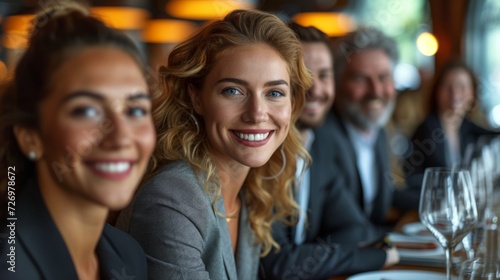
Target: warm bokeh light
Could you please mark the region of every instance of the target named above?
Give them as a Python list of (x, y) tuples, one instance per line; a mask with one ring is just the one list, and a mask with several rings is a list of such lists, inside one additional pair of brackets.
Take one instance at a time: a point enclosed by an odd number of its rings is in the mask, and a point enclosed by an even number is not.
[(313, 26), (319, 29), (331, 37), (341, 36), (355, 29), (355, 24), (353, 19), (349, 16), (345, 14), (330, 12), (310, 12), (306, 13), (298, 13), (291, 19), (295, 22), (303, 26)]
[(6, 79), (7, 77), (7, 68), (4, 62), (0, 61), (0, 83)]
[(14, 16), (10, 16), (6, 18), (3, 27), (3, 46), (6, 48), (15, 49), (19, 49), (26, 48), (28, 40), (32, 25), (32, 21), (35, 15), (16, 15)]
[(237, 9), (249, 9), (254, 8), (254, 6), (242, 0), (170, 0), (166, 6), (166, 10), (169, 15), (181, 18), (197, 20), (210, 20), (222, 18), (230, 12)]
[(427, 32), (423, 32), (418, 36), (417, 41), (417, 47), (420, 52), (424, 55), (429, 56), (431, 56), (435, 55), (438, 49), (438, 44), (437, 40), (433, 34)]
[(92, 7), (91, 10), (92, 15), (104, 21), (106, 25), (110, 26), (110, 27), (122, 30), (134, 30), (143, 29), (147, 19), (149, 18), (149, 14), (146, 10), (137, 8), (123, 7)]
[(196, 31), (198, 27), (193, 23), (187, 21), (181, 20), (158, 19), (156, 20), (151, 20), (146, 23), (146, 26), (143, 32), (143, 41), (149, 43), (177, 43), (183, 41), (187, 39)]

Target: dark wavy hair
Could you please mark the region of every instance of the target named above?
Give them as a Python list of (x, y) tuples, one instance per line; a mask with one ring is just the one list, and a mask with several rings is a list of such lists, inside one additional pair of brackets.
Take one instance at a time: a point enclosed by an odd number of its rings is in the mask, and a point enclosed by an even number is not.
[(472, 82), (472, 87), (474, 99), (468, 112), (473, 109), (477, 99), (479, 82), (477, 77), (472, 69), (463, 61), (459, 59), (451, 59), (445, 64), (435, 77), (432, 86), (430, 93), (427, 100), (426, 107), (427, 113), (438, 114), (438, 104), (437, 100), (438, 96), (438, 92), (445, 77), (452, 71), (458, 69), (463, 69), (469, 76)]
[[(50, 93), (52, 84), (57, 82), (57, 78), (52, 75), (68, 57), (76, 52), (85, 48), (100, 46), (112, 46), (124, 51), (132, 57), (142, 69), (142, 61), (139, 51), (134, 43), (122, 32), (108, 27), (101, 21), (89, 15), (88, 9), (80, 3), (68, 1), (63, 2), (59, 1), (43, 10), (34, 18), (27, 48), (17, 64), (13, 77), (0, 86), (0, 169), (5, 171), (0, 173), (0, 195), (4, 199), (8, 179), (6, 170), (10, 166), (14, 166), (18, 175), (25, 174), (16, 178), (16, 186), (23, 185), (24, 181), (36, 175), (33, 162), (27, 159), (18, 146), (13, 130), (14, 125), (37, 130), (39, 126), (39, 105)], [(6, 211), (2, 206), (0, 211)]]

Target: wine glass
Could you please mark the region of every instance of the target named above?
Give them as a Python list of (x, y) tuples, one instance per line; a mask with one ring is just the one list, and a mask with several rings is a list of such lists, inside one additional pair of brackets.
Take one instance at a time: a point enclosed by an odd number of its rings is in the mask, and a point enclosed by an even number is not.
[(461, 264), (461, 268), (459, 274), (459, 280), (481, 280), (500, 279), (500, 261), (496, 260), (486, 259), (475, 259), (473, 260), (467, 260)]
[(469, 259), (473, 259), (477, 258), (481, 247), (483, 244), (485, 216), (485, 212), (488, 205), (488, 201), (492, 194), (490, 187), (488, 169), (485, 165), (485, 159), (481, 156), (473, 159), (469, 165), (469, 170), (471, 178), (478, 215), (478, 223), (472, 230), (463, 240), (463, 245)]
[(473, 191), (472, 189), (469, 171), (464, 169), (452, 169), (431, 167), (433, 168), (426, 168), (423, 181), (419, 209), (419, 216), (421, 221), (433, 234), (444, 249), (446, 253), (446, 271), (447, 279), (451, 280), (451, 257), (452, 251), (455, 247), (476, 225), (478, 221), (478, 215)]

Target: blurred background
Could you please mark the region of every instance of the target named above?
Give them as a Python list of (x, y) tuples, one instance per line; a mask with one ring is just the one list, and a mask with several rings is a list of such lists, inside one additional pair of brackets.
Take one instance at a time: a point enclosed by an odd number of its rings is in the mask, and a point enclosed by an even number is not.
[[(236, 8), (250, 9), (254, 8), (274, 13), (285, 21), (293, 20), (303, 25), (314, 25), (328, 34), (333, 40), (361, 25), (376, 26), (397, 40), (402, 56), (395, 70), (395, 80), (398, 93), (398, 103), (391, 124), (406, 136), (410, 136), (414, 128), (423, 118), (422, 107), (435, 72), (450, 58), (462, 58), (477, 72), (480, 82), (479, 101), (472, 117), (477, 123), (494, 128), (500, 128), (500, 52), (496, 50), (500, 44), (500, 1), (494, 0), (307, 0), (94, 0), (86, 2), (91, 5), (93, 14), (103, 19), (109, 25), (124, 31), (135, 41), (141, 50), (149, 72), (153, 76), (160, 65), (165, 64), (169, 52), (179, 42), (184, 40), (209, 21), (223, 17), (228, 12)], [(47, 4), (59, 0), (0, 0), (0, 82), (8, 77), (23, 51), (33, 13)]]

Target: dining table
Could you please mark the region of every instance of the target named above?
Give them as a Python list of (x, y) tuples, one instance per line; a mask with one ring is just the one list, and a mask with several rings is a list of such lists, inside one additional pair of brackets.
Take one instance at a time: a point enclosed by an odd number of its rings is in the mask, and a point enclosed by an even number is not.
[[(433, 272), (446, 273), (446, 270), (444, 266), (442, 267), (427, 266), (415, 265), (406, 265), (398, 264), (382, 270), (397, 270), (428, 271)], [(331, 280), (345, 280), (352, 275), (342, 275), (340, 276), (336, 276), (328, 279)], [(398, 279), (401, 280), (405, 280), (403, 279)]]
[[(428, 265), (420, 263), (411, 263), (405, 262), (403, 263), (399, 263), (387, 268), (381, 269), (382, 271), (399, 270), (426, 271), (431, 272), (446, 273), (446, 269), (443, 261), (443, 265), (435, 265), (437, 264)], [(393, 229), (394, 233), (402, 233), (405, 225), (419, 221), (418, 211), (410, 211), (403, 214), (395, 225)], [(341, 275), (329, 278), (329, 280), (343, 280), (348, 279), (351, 275)], [(454, 256), (461, 258), (463, 253), (455, 253)]]

